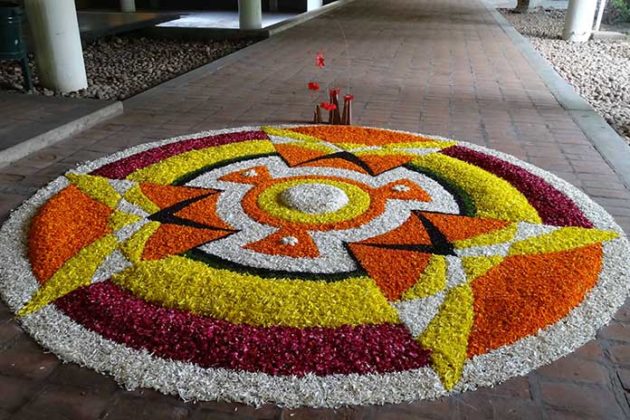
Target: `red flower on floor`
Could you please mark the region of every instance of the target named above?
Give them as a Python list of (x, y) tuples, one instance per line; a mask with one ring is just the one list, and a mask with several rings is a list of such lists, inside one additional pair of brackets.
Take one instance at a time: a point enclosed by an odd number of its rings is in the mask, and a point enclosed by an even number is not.
[(320, 87), (319, 83), (315, 82), (309, 82), (308, 85), (308, 89), (313, 91), (317, 91), (321, 88)]
[(315, 58), (316, 66), (320, 68), (326, 67), (325, 66), (325, 61), (323, 53), (319, 52), (316, 55), (316, 60)]
[(329, 102), (322, 102), (320, 105), (320, 107), (327, 111), (333, 111), (337, 109), (337, 107), (336, 105)]

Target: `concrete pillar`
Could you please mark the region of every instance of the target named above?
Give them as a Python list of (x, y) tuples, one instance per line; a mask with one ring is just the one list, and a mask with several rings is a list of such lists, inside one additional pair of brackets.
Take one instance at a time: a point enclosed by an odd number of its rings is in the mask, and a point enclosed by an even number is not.
[(35, 49), (35, 55), (41, 84), (48, 89), (64, 92), (76, 91), (87, 87), (87, 80), (80, 37), (80, 34), (74, 0), (25, 0), (25, 8), (32, 32)]
[(134, 12), (136, 11), (135, 0), (120, 0), (121, 7), (121, 11), (124, 12)]
[(323, 0), (307, 0), (307, 11), (310, 11), (318, 9), (322, 7), (323, 5)]
[(542, 0), (518, 0), (517, 4), (516, 11), (522, 13), (527, 13), (540, 6), (542, 2)]
[(239, 25), (240, 29), (262, 29), (262, 9), (261, 0), (238, 0), (239, 20)]
[(563, 39), (574, 42), (584, 42), (588, 40), (591, 34), (595, 15), (597, 0), (569, 0), (568, 8), (563, 33)]
[(599, 0), (599, 7), (597, 12), (597, 16), (594, 28), (594, 32), (598, 32), (600, 29), (604, 11), (606, 6), (607, 0)]

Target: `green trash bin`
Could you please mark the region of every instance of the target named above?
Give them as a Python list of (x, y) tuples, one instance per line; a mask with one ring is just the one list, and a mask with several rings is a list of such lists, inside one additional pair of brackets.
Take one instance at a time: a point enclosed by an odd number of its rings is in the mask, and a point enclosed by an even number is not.
[(23, 30), (24, 14), (22, 8), (15, 3), (6, 1), (0, 1), (0, 60), (16, 60), (21, 62), (24, 77), (27, 90), (32, 90), (32, 82), (31, 75), (28, 63), (28, 54), (23, 35)]

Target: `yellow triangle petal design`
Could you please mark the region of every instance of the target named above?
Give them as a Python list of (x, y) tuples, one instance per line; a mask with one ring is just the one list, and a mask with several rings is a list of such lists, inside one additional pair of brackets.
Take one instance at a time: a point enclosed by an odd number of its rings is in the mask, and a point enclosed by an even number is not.
[(447, 265), (446, 258), (441, 255), (433, 255), (430, 260), (424, 272), (414, 286), (409, 289), (403, 294), (402, 299), (407, 300), (431, 296), (445, 289), (447, 282)]
[(141, 259), (146, 243), (151, 236), (156, 232), (161, 223), (153, 221), (148, 223), (143, 226), (128, 239), (125, 243), (120, 246), (121, 251), (125, 257), (134, 263), (139, 263)]
[(279, 128), (267, 126), (261, 128), (263, 132), (270, 136), (273, 136), (289, 138), (306, 142), (317, 143), (321, 143), (322, 140), (312, 136), (307, 135), (297, 132), (286, 129)]
[(460, 379), (467, 356), (468, 339), (473, 322), (473, 293), (469, 284), (464, 284), (451, 289), (448, 293), (440, 310), (436, 316), (429, 324), (419, 340), (422, 346), (432, 350), (432, 364), (447, 390), (452, 389)]
[(139, 207), (150, 215), (157, 212), (161, 209), (147, 197), (142, 191), (139, 185), (135, 184), (125, 192), (124, 197), (128, 202), (133, 204)]
[(504, 257), (500, 256), (472, 256), (470, 257), (462, 257), (461, 260), (463, 269), (469, 282), (487, 273), (491, 269), (499, 264), (503, 261)]
[(106, 178), (84, 174), (66, 173), (66, 178), (80, 190), (91, 198), (104, 204), (110, 208), (115, 209), (122, 197), (111, 185)]
[(509, 251), (509, 255), (521, 255), (542, 253), (557, 252), (581, 247), (617, 238), (619, 236), (617, 232), (575, 227), (565, 227), (543, 235), (526, 239), (522, 241), (515, 242), (511, 247)]
[(140, 216), (116, 210), (111, 214), (108, 222), (111, 229), (115, 231), (120, 229), (128, 225), (137, 222), (142, 218)]
[(322, 142), (317, 143), (313, 142), (291, 142), (289, 143), (285, 143), (273, 144), (276, 146), (291, 146), (300, 147), (305, 149), (319, 151), (325, 153), (333, 153), (338, 151)]
[(115, 236), (111, 235), (106, 235), (79, 251), (74, 257), (69, 260), (47, 281), (40, 287), (30, 301), (18, 311), (18, 316), (24, 316), (32, 313), (42, 308), (50, 303), (83, 286), (89, 285), (95, 273), (106, 258), (110, 254), (116, 249), (118, 244)]
[(518, 224), (510, 224), (510, 225), (502, 229), (467, 239), (453, 242), (456, 249), (475, 247), (488, 246), (508, 242), (514, 238), (518, 230)]

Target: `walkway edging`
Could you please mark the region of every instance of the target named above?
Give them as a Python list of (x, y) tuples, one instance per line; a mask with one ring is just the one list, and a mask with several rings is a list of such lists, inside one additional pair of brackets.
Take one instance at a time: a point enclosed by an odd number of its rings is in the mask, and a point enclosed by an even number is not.
[(581, 97), (565, 79), (560, 76), (549, 62), (537, 52), (528, 39), (522, 35), (486, 0), (481, 0), (484, 5), (502, 29), (520, 51), (532, 67), (538, 74), (559, 103), (563, 107), (597, 150), (626, 186), (630, 190), (630, 148), (616, 131), (594, 110), (592, 106)]
[(32, 153), (53, 145), (118, 115), (123, 114), (123, 102), (116, 101), (93, 112), (43, 133), (29, 139), (21, 142), (0, 152), (0, 168), (25, 157)]

